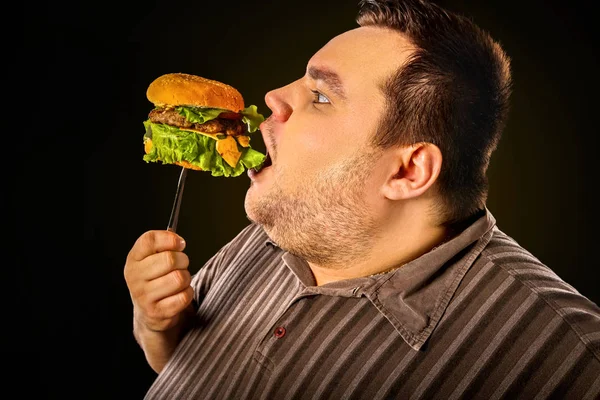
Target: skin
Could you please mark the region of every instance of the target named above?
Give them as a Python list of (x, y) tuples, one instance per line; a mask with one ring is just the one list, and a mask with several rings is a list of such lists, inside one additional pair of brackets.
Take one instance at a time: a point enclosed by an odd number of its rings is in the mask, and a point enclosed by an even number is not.
[(146, 232), (140, 236), (128, 254), (124, 270), (124, 276), (134, 305), (134, 336), (146, 355), (146, 359), (153, 370), (159, 373), (167, 362), (186, 329), (194, 311), (192, 306), (193, 290), (190, 285), (191, 276), (188, 270), (189, 260), (184, 252), (185, 242), (181, 237), (169, 231), (154, 230)]
[[(412, 50), (411, 43), (399, 33), (376, 27), (361, 27), (336, 36), (310, 59), (307, 68), (335, 71), (342, 81), (345, 97), (340, 97), (326, 81), (306, 75), (293, 83), (268, 93), (264, 99), (273, 113), (260, 128), (273, 162), (272, 166), (251, 177), (252, 182), (246, 196), (245, 207), (248, 217), (262, 225), (271, 238), (283, 248), (306, 259), (315, 277), (317, 285), (391, 270), (425, 253), (443, 241), (448, 234), (437, 222), (431, 211), (436, 202), (435, 185), (442, 163), (441, 153), (436, 146), (424, 143), (381, 150), (370, 147), (370, 141), (385, 110), (385, 101), (380, 84), (406, 61)], [(183, 252), (185, 245), (182, 238), (169, 231), (151, 231), (143, 234), (135, 243), (127, 257), (124, 273), (134, 307), (134, 334), (152, 368), (158, 373), (163, 369), (194, 315), (187, 256)]]
[[(385, 99), (380, 85), (411, 56), (413, 47), (408, 40), (397, 32), (375, 27), (360, 27), (337, 36), (312, 57), (307, 66), (307, 71), (313, 68), (335, 71), (342, 81), (346, 98), (340, 97), (322, 80), (312, 78), (308, 73), (302, 78), (286, 86), (268, 93), (265, 99), (272, 114), (260, 129), (274, 165), (252, 178), (252, 183), (246, 197), (245, 206), (248, 217), (263, 226), (270, 237), (284, 249), (307, 260), (319, 286), (337, 280), (371, 275), (396, 268), (428, 251), (443, 240), (447, 232), (437, 224), (430, 211), (435, 203), (434, 184), (439, 174), (442, 158), (438, 148), (430, 143), (379, 150), (369, 145), (385, 109)], [(315, 98), (321, 103), (315, 103), (314, 89), (325, 95)]]

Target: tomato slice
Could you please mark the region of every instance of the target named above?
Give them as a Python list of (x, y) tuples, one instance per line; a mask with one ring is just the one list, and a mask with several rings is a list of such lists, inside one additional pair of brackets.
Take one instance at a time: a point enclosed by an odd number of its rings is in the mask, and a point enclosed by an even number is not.
[(231, 119), (235, 120), (238, 119), (242, 119), (242, 115), (240, 113), (230, 112), (223, 112), (217, 117), (227, 119)]

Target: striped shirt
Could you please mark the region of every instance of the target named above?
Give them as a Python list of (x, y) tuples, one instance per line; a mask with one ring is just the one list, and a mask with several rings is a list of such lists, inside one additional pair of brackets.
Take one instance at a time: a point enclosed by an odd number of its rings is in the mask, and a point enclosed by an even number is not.
[(194, 276), (192, 284), (198, 306), (195, 324), (179, 344), (174, 354), (147, 392), (146, 399), (540, 399), (598, 399), (600, 395), (600, 308), (565, 282), (496, 226), (494, 218), (487, 209), (485, 214), (457, 237), (390, 273), (335, 282), (318, 287), (307, 263), (277, 247), (259, 226), (250, 224), (215, 255)]

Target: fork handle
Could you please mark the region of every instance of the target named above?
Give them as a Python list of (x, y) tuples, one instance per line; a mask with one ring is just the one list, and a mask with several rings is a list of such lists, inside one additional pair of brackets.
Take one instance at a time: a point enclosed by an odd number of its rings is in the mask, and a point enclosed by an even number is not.
[(176, 194), (171, 213), (168, 225), (167, 230), (172, 232), (176, 232), (179, 217), (179, 213), (182, 200), (185, 183), (186, 178), (187, 174), (187, 168), (183, 167), (182, 168), (178, 182)]

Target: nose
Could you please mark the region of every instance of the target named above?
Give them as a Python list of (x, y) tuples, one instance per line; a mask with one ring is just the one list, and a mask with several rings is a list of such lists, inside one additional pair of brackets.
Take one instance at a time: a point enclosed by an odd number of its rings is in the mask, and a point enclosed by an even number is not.
[(285, 87), (269, 91), (265, 96), (265, 102), (267, 106), (271, 109), (272, 113), (269, 119), (279, 122), (284, 122), (288, 120), (291, 115), (293, 110), (292, 107), (288, 101), (286, 101), (286, 91), (288, 87)]

